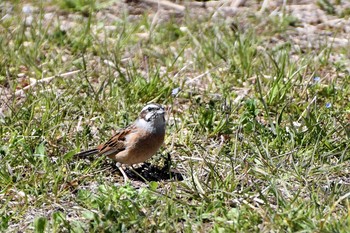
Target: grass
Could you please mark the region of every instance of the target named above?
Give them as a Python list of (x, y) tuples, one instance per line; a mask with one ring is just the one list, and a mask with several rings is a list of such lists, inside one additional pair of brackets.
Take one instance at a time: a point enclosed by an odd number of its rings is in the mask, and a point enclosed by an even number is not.
[[(65, 1), (63, 5), (55, 2), (47, 3), (56, 8), (48, 13), (46, 4), (32, 3), (31, 13), (22, 12), (23, 4), (12, 2), (12, 10), (0, 12), (0, 104), (0, 231), (53, 232), (117, 232), (121, 231), (146, 232), (346, 232), (350, 230), (349, 207), (349, 154), (350, 78), (347, 68), (347, 49), (332, 46), (331, 39), (313, 49), (289, 42), (295, 19), (287, 14), (281, 17), (269, 16), (242, 17), (245, 27), (232, 30), (227, 20), (209, 18), (198, 20), (188, 16), (175, 24), (176, 18), (161, 22), (144, 15), (132, 20), (125, 14), (116, 21), (99, 15), (113, 5), (108, 2)], [(168, 108), (168, 126), (165, 144), (156, 156), (149, 161), (152, 165), (162, 167), (168, 154), (172, 156), (172, 168), (182, 173), (183, 181), (168, 180), (123, 184), (121, 176), (105, 158), (86, 160), (73, 157), (74, 153), (94, 146), (108, 139), (115, 129), (126, 126), (136, 118), (139, 110), (148, 102), (159, 102)], [(54, 78), (51, 82), (38, 84), (19, 96), (14, 93), (36, 80), (76, 70), (80, 72), (71, 76)], [(273, 43), (274, 38), (283, 38), (282, 43)], [(336, 56), (344, 58), (334, 62), (331, 58)], [(175, 88), (181, 88), (180, 92), (174, 95)]]

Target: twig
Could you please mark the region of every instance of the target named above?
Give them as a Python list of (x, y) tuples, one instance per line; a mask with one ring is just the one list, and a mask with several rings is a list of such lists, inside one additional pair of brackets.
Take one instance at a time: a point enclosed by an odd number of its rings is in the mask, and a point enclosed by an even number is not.
[(305, 109), (301, 114), (298, 120), (296, 121), (298, 122), (302, 119), (303, 115), (310, 109), (311, 104), (312, 104), (317, 100), (317, 96), (314, 96), (314, 97)]
[(187, 7), (202, 7), (200, 8), (214, 7), (212, 8), (223, 6), (221, 5), (225, 5), (229, 2), (226, 0), (222, 0), (220, 1), (211, 1), (195, 2), (197, 1), (192, 2), (188, 2), (184, 3)]
[(142, 0), (145, 2), (151, 4), (157, 4), (166, 8), (170, 8), (181, 12), (184, 12), (186, 8), (184, 6), (176, 4), (172, 2), (165, 0)]
[(193, 62), (189, 62), (189, 64), (187, 64), (183, 67), (175, 74), (173, 78), (174, 78), (174, 79), (178, 77), (176, 76), (180, 76), (178, 75), (183, 71), (187, 69), (187, 67), (193, 64)]
[(211, 72), (211, 70), (209, 70), (193, 78), (186, 81), (187, 85), (189, 83), (192, 83), (198, 79), (202, 78), (203, 77)]
[(202, 78), (203, 77), (213, 71), (218, 69), (219, 67), (220, 69), (220, 66), (216, 66), (218, 67), (215, 67), (195, 77), (186, 81), (185, 83), (188, 84), (188, 83), (192, 83), (198, 79)]
[(76, 130), (77, 132), (81, 131), (81, 126), (82, 118), (84, 117), (80, 116), (78, 122), (77, 127), (76, 125)]
[(258, 11), (261, 13), (267, 8), (270, 1), (268, 0), (264, 0), (261, 6), (261, 9)]
[(232, 2), (230, 6), (236, 8), (237, 8), (245, 4), (246, 0), (236, 0), (232, 1)]
[(80, 72), (82, 70), (74, 70), (76, 71), (71, 71), (66, 73), (60, 74), (53, 76), (45, 78), (39, 80), (35, 80), (34, 82), (27, 86), (26, 86), (20, 90), (16, 91), (15, 94), (17, 96), (24, 95), (25, 90), (27, 90), (35, 86), (40, 83), (45, 83), (49, 82), (54, 79), (60, 77), (67, 77), (75, 74)]
[(197, 2), (195, 1), (189, 2), (185, 2), (184, 5), (180, 5), (166, 0), (143, 0), (145, 3), (157, 5), (170, 9), (173, 9), (178, 11), (183, 12), (188, 8), (194, 7), (205, 8), (216, 8), (225, 6), (229, 5), (230, 7), (229, 8), (235, 9), (245, 4), (246, 0), (230, 0), (210, 1)]

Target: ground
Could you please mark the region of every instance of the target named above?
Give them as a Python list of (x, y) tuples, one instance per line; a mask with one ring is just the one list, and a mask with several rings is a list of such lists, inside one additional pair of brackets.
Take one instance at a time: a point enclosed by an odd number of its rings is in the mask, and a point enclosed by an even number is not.
[[(350, 232), (349, 208), (350, 184), (349, 168), (350, 106), (350, 56), (349, 52), (350, 2), (340, 0), (296, 1), (238, 1), (176, 2), (144, 0), (136, 1), (110, 1), (56, 0), (47, 2), (27, 1), (5, 1), (0, 3), (0, 144), (0, 232), (117, 232), (121, 231), (144, 232)], [(131, 182), (125, 184), (116, 164), (102, 156), (78, 158), (73, 154), (105, 142), (117, 129), (131, 124), (145, 103), (157, 102), (165, 106), (167, 113), (167, 132), (164, 144), (155, 156), (145, 163), (125, 168)]]

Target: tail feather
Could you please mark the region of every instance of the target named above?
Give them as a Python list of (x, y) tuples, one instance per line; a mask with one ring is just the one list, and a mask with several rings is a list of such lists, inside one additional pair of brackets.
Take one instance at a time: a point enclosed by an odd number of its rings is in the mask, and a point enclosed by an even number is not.
[(94, 155), (99, 153), (99, 150), (97, 149), (93, 149), (85, 151), (75, 154), (76, 157), (80, 157)]

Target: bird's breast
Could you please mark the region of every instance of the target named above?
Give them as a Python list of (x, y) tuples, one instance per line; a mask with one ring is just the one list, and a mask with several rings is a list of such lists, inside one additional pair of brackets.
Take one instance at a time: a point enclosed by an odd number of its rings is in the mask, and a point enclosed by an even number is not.
[(119, 162), (130, 165), (144, 162), (153, 156), (164, 142), (165, 133), (158, 134), (143, 133), (137, 132), (139, 133), (133, 133), (129, 135), (126, 139), (126, 150), (119, 153), (112, 158), (113, 159)]

